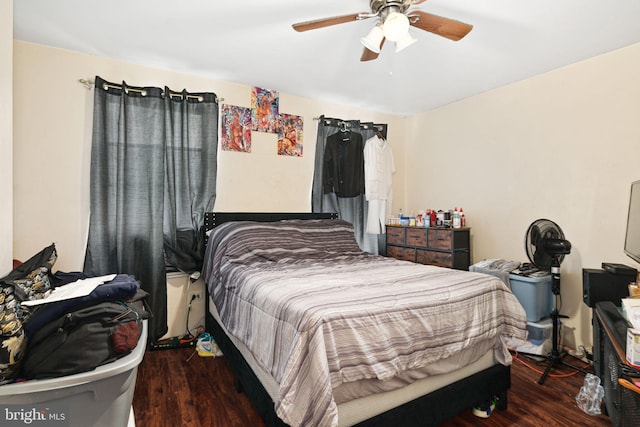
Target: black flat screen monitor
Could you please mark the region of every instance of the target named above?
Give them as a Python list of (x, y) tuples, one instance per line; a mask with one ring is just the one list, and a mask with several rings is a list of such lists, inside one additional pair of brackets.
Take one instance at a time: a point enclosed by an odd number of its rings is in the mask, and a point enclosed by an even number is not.
[(625, 240), (624, 251), (628, 256), (640, 264), (640, 181), (636, 181), (632, 183), (630, 197)]

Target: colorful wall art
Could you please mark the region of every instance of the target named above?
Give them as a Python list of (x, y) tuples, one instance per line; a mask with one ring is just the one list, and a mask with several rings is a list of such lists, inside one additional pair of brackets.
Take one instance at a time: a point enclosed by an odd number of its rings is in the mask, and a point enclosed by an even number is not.
[(302, 157), (303, 153), (303, 118), (300, 116), (288, 114), (279, 114), (278, 135), (278, 154), (289, 156)]
[(279, 95), (277, 91), (252, 86), (251, 95), (251, 108), (222, 104), (221, 109), (221, 148), (225, 151), (251, 152), (252, 131), (271, 133), (278, 135), (277, 146), (277, 154), (282, 156), (303, 157), (303, 117), (290, 114), (279, 114)]
[(277, 125), (279, 110), (279, 97), (277, 91), (269, 90), (253, 86), (251, 96), (252, 131), (255, 131), (273, 133), (277, 133)]
[(251, 109), (249, 108), (223, 104), (221, 108), (221, 127), (222, 139), (221, 137), (222, 150), (228, 151), (251, 152)]

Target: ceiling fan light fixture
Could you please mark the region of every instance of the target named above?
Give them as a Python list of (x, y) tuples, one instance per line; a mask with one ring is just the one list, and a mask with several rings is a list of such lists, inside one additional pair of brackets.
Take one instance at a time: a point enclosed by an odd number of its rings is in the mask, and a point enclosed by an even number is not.
[(382, 27), (376, 24), (369, 32), (366, 37), (361, 37), (361, 42), (366, 48), (375, 53), (380, 53), (381, 45), (384, 36)]
[(396, 42), (406, 37), (410, 26), (410, 23), (408, 18), (405, 14), (397, 12), (391, 12), (384, 21), (382, 29), (385, 38), (391, 41)]
[(394, 43), (396, 47), (395, 52), (397, 53), (403, 50), (411, 45), (417, 41), (408, 31), (406, 35), (406, 36)]

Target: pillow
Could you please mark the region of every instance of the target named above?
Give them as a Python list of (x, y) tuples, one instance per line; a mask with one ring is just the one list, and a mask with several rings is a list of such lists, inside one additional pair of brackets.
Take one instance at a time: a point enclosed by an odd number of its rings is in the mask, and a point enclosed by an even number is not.
[(352, 224), (342, 220), (286, 220), (277, 222), (230, 222), (214, 229), (212, 244), (216, 245), (213, 249), (217, 251), (222, 250), (227, 261), (246, 264), (256, 262), (278, 262), (324, 260), (329, 260), (342, 256), (350, 256), (362, 254), (355, 239)]

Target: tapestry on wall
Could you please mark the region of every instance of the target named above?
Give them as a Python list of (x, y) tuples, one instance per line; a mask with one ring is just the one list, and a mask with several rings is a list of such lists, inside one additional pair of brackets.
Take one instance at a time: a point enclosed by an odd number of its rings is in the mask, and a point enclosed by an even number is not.
[(303, 155), (303, 118), (300, 116), (288, 114), (279, 114), (278, 133), (278, 154), (287, 156), (302, 157)]
[(223, 104), (221, 108), (221, 144), (222, 150), (228, 151), (251, 152), (251, 109), (244, 107)]
[(251, 94), (251, 106), (252, 130), (255, 131), (271, 133), (277, 133), (278, 118), (279, 110), (279, 97), (277, 91), (265, 89), (253, 86)]

